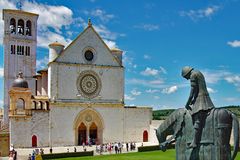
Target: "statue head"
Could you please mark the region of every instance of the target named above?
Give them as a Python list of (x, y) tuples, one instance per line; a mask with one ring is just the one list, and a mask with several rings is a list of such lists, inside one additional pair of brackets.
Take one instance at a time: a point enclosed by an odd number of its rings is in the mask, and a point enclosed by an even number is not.
[(190, 79), (191, 72), (193, 69), (193, 68), (189, 66), (185, 66), (184, 68), (183, 66), (182, 73), (182, 77), (187, 78), (185, 79)]

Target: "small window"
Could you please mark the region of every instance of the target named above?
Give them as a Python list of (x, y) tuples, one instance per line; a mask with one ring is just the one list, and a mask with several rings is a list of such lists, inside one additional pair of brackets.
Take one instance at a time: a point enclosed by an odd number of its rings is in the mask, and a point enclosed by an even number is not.
[(14, 54), (15, 54), (15, 45), (11, 45), (11, 52), (9, 53)]
[(20, 99), (17, 100), (17, 104), (16, 105), (18, 110), (24, 110), (25, 108), (25, 101), (24, 100), (20, 98)]
[(21, 51), (20, 46), (17, 46), (17, 55), (21, 55)]
[(24, 55), (24, 46), (21, 46), (21, 55)]
[(94, 57), (94, 55), (92, 51), (88, 50), (87, 50), (84, 55), (86, 60), (88, 61), (92, 61)]
[(25, 48), (25, 54), (26, 56), (30, 56), (30, 48), (31, 47), (27, 46)]
[(18, 34), (23, 35), (24, 35), (24, 22), (21, 18), (19, 21), (18, 19)]
[(37, 105), (36, 101), (33, 101), (32, 104), (32, 109), (36, 109), (35, 110), (37, 109)]
[(16, 22), (14, 18), (11, 18), (10, 23), (10, 27), (9, 25), (10, 29), (10, 32), (11, 34), (15, 34), (16, 32)]
[(29, 19), (26, 24), (26, 34), (27, 36), (31, 36), (31, 21)]

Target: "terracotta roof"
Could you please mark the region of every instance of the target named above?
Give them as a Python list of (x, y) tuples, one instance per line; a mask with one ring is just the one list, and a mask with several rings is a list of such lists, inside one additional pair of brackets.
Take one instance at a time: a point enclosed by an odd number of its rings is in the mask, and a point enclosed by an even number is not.
[(39, 74), (37, 74), (32, 77), (34, 78), (41, 77), (43, 75)]
[(48, 72), (48, 68), (43, 69), (36, 72), (40, 74), (43, 72)]
[(48, 45), (51, 46), (63, 46), (64, 48), (64, 45), (56, 41), (57, 42), (54, 42)]
[(118, 48), (111, 48), (113, 49), (109, 49), (114, 52), (120, 52), (118, 51), (122, 52), (123, 51)]

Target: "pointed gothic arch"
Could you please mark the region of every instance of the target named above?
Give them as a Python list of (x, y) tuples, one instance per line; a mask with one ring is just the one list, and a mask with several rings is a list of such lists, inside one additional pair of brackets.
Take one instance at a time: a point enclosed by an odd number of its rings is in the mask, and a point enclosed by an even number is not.
[(21, 19), (19, 19), (18, 22), (18, 34), (23, 35), (24, 35), (24, 21)]
[(75, 119), (73, 127), (75, 134), (75, 145), (79, 145), (79, 125), (80, 127), (83, 123), (86, 127), (86, 142), (88, 143), (90, 142), (95, 144), (100, 143), (102, 143), (103, 139), (103, 133), (104, 125), (102, 116), (94, 109), (87, 108), (82, 111), (79, 112)]
[(16, 32), (16, 20), (13, 18), (11, 18), (10, 23), (10, 27), (9, 25), (10, 32), (11, 34), (15, 34)]
[(31, 36), (32, 34), (32, 29), (31, 31), (32, 25), (32, 24), (30, 20), (29, 19), (26, 23), (26, 34), (27, 36)]

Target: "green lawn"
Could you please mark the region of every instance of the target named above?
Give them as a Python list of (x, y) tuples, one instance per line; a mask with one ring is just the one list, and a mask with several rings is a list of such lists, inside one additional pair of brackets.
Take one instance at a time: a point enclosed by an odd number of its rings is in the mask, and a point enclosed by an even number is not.
[(117, 154), (107, 155), (102, 155), (90, 157), (71, 158), (67, 158), (59, 159), (57, 160), (160, 160), (158, 159), (167, 160), (174, 160), (175, 158), (175, 150), (169, 150), (166, 152), (159, 151), (145, 152), (140, 152), (120, 154), (116, 155)]
[[(129, 153), (121, 154), (115, 155), (117, 154), (107, 155), (103, 155), (87, 157), (72, 158), (68, 158), (58, 159), (56, 160), (175, 160), (175, 150), (173, 149), (169, 150), (165, 151), (167, 152), (158, 151), (146, 152), (141, 152)], [(240, 152), (239, 152), (236, 159), (234, 160), (240, 160)]]

